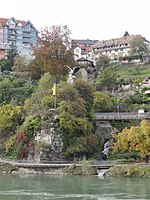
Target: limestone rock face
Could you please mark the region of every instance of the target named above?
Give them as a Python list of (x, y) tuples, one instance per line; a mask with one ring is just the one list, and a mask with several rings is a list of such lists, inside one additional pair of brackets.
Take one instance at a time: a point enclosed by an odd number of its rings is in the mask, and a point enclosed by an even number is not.
[(58, 115), (56, 119), (56, 114), (49, 122), (47, 128), (41, 130), (41, 132), (36, 135), (35, 139), (36, 145), (39, 148), (36, 148), (35, 156), (35, 160), (39, 161), (46, 162), (54, 160), (58, 160), (62, 159), (61, 157), (62, 147), (63, 149), (63, 144), (60, 132), (60, 128), (59, 128), (58, 124), (55, 123), (55, 119), (56, 120), (58, 120)]

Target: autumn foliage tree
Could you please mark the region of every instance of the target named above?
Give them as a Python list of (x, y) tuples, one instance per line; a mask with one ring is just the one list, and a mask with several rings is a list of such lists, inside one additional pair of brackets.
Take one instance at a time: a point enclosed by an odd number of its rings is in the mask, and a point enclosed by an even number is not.
[(150, 122), (146, 120), (142, 120), (140, 126), (133, 126), (129, 129), (124, 129), (121, 133), (115, 134), (113, 136), (113, 148), (114, 152), (122, 152), (126, 153), (130, 152), (135, 151), (139, 152), (141, 155), (142, 156), (148, 157), (150, 153)]
[(71, 32), (70, 31), (66, 25), (63, 26), (61, 25), (57, 26), (53, 26), (49, 28), (47, 28), (41, 29), (40, 33), (40, 37), (38, 45), (38, 47), (34, 49), (34, 53), (36, 60), (32, 65), (31, 67), (31, 71), (37, 70), (41, 73), (49, 72), (55, 79), (57, 81), (59, 81), (62, 77), (62, 75), (66, 73), (64, 66), (65, 65), (73, 66), (74, 64), (73, 54), (71, 49), (70, 46), (70, 36)]

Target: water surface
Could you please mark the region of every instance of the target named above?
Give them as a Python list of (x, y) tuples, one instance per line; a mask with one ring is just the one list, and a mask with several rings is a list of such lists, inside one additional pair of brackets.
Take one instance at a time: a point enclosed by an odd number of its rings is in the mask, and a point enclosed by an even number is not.
[(20, 175), (0, 174), (0, 200), (103, 200), (126, 199), (150, 199), (150, 179), (134, 178), (122, 178), (106, 177), (104, 178), (96, 176), (81, 177), (79, 176), (65, 176), (31, 175)]

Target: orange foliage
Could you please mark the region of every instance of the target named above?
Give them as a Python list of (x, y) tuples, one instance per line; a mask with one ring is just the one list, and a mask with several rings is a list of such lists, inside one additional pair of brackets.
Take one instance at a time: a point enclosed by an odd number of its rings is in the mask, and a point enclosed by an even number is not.
[(68, 71), (65, 71), (64, 65), (68, 65), (72, 67), (73, 67), (74, 64), (73, 53), (70, 47), (70, 39), (69, 34), (70, 36), (70, 31), (67, 26), (53, 26), (50, 28), (45, 28), (41, 30), (40, 35), (40, 39), (38, 45), (38, 47), (34, 49), (34, 54), (36, 58), (36, 60), (35, 65), (39, 67), (34, 67), (34, 65), (32, 65), (32, 69), (30, 70), (40, 68), (42, 74), (43, 73), (48, 72), (58, 80), (58, 78), (59, 80), (61, 75), (65, 74)]

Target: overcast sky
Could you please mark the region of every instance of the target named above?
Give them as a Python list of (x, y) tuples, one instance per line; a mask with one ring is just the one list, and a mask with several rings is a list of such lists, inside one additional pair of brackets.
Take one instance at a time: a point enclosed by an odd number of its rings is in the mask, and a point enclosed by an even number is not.
[(59, 25), (66, 24), (72, 32), (71, 39), (93, 39), (102, 40), (120, 37), (122, 37), (125, 31), (127, 31), (131, 34), (140, 34), (144, 37), (150, 41), (150, 0), (23, 0), (1, 0), (0, 5), (0, 18), (9, 18), (13, 17), (16, 19), (25, 21), (30, 20), (33, 25), (38, 29), (45, 27), (50, 27), (53, 25)]

